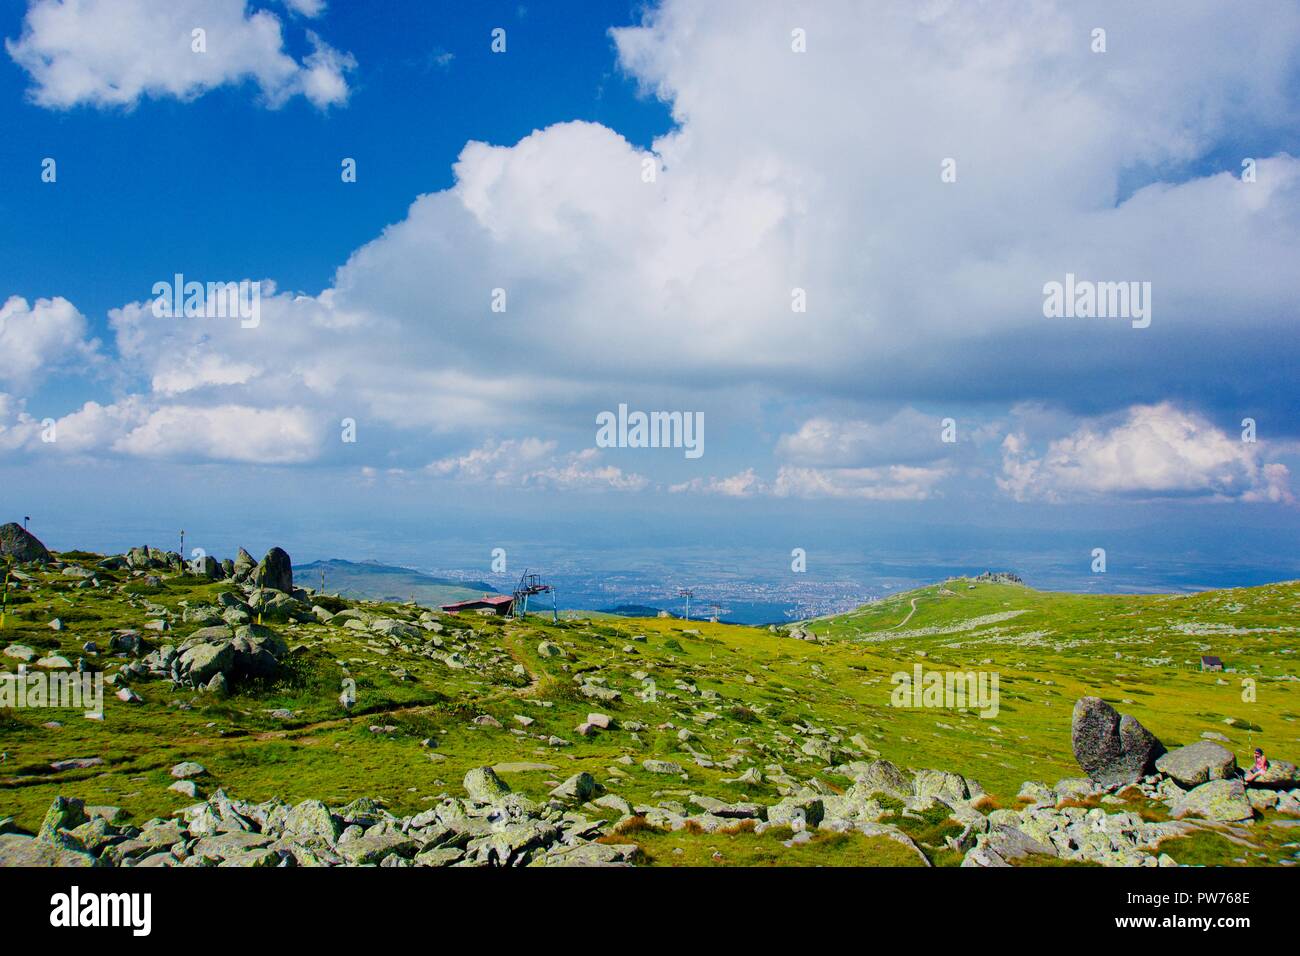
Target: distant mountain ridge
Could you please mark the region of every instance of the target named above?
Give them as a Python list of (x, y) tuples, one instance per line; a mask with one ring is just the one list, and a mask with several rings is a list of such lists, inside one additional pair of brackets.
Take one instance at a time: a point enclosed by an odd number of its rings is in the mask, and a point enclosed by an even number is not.
[(600, 613), (624, 617), (657, 617), (661, 612), (660, 608), (637, 604), (621, 604), (616, 607), (601, 609)]
[(440, 577), (410, 568), (387, 565), (374, 561), (355, 562), (336, 558), (295, 565), (294, 572), (301, 584), (318, 588), (321, 571), (325, 572), (324, 587), (326, 592), (359, 599), (403, 601), (414, 600), (420, 604), (432, 606), (477, 598), (487, 594), (501, 593), (494, 585), (481, 581), (465, 581)]

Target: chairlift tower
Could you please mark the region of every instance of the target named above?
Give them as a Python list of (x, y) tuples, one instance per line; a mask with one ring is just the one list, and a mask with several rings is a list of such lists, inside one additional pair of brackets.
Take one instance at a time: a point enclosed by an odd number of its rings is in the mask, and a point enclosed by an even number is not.
[(556, 591), (554, 586), (543, 582), (540, 574), (530, 573), (526, 568), (513, 593), (513, 599), (510, 616), (516, 619), (522, 619), (526, 616), (528, 609), (528, 600), (530, 596), (548, 593), (552, 595), (553, 622), (558, 622), (558, 615)]
[(689, 589), (678, 589), (678, 596), (686, 598), (686, 606), (685, 619), (689, 621), (690, 619), (690, 606), (691, 600), (694, 596), (693, 590)]

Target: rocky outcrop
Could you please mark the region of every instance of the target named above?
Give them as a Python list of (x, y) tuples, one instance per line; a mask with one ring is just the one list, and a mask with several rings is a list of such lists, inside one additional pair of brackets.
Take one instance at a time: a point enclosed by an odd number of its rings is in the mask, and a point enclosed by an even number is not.
[(224, 692), (233, 682), (253, 678), (272, 678), (278, 675), (288, 652), (288, 646), (281, 637), (269, 628), (256, 625), (244, 625), (233, 628), (224, 624), (199, 628), (178, 646), (165, 645), (143, 657), (139, 663), (143, 672), (154, 677), (169, 679), (182, 686)]
[(1254, 809), (1240, 780), (1215, 779), (1196, 787), (1174, 801), (1169, 809), (1172, 817), (1179, 819), (1190, 816), (1217, 822), (1232, 822), (1253, 819)]
[(1233, 753), (1219, 744), (1209, 740), (1202, 740), (1166, 753), (1156, 760), (1156, 770), (1187, 788), (1195, 787), (1212, 780), (1228, 779), (1237, 775), (1236, 759)]
[(246, 582), (253, 578), (257, 568), (257, 562), (243, 547), (239, 548), (231, 569), (231, 577), (238, 583)]
[[(138, 827), (112, 822), (108, 814), (88, 818), (79, 800), (56, 799), (38, 835), (0, 834), (0, 865), (57, 866), (167, 866), (282, 867), (305, 866), (557, 866), (630, 865), (640, 852), (634, 844), (596, 843), (608, 830), (607, 822), (587, 818), (558, 799), (539, 804), (509, 791), (488, 767), (472, 773), (478, 793), (465, 799), (448, 798), (414, 816), (398, 817), (366, 798), (332, 809), (316, 799), (293, 806), (278, 800), (255, 804), (231, 798), (221, 790), (170, 820), (153, 819)], [(476, 783), (495, 779), (500, 786), (482, 790)]]
[(181, 556), (175, 552), (169, 552), (146, 545), (130, 549), (123, 558), (128, 569), (135, 571), (164, 570), (181, 570), (182, 566)]
[(1119, 714), (1111, 705), (1097, 697), (1084, 697), (1077, 701), (1073, 712), (1071, 737), (1074, 755), (1078, 763), (1091, 779), (1106, 786), (1118, 786), (1135, 783), (1150, 771), (1156, 759), (1164, 753), (1163, 744), (1133, 717)]
[(1106, 866), (1134, 866), (1149, 867), (1175, 864), (1169, 857), (1158, 857), (1153, 853), (1162, 841), (1191, 831), (1195, 824), (1178, 822), (1153, 823), (1130, 811), (1107, 814), (1103, 808), (1032, 806), (1021, 811), (997, 810), (989, 814), (986, 820), (987, 831), (976, 835), (962, 862), (963, 867), (1005, 866), (1034, 855), (1052, 856), (1069, 861), (1097, 863)]
[(0, 526), (0, 557), (5, 557), (18, 563), (33, 562), (47, 562), (51, 560), (51, 555), (42, 542), (16, 522), (12, 522)]

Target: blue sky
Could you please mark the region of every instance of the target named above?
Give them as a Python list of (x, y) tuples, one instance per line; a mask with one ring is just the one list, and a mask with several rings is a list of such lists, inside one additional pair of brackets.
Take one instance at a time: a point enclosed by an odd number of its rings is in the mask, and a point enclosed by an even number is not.
[[(189, 524), (221, 550), (255, 535), (317, 556), (370, 556), (376, 534), (414, 562), (431, 538), (600, 543), (711, 542), (776, 549), (802, 533), (829, 550), (911, 537), (927, 554), (1044, 534), (1068, 561), (1111, 539), (1149, 559), (1166, 542), (1281, 577), (1292, 571), (1280, 542), (1300, 531), (1294, 486), (1300, 443), (1296, 302), (1300, 301), (1300, 13), (1287, 3), (1246, 18), (1209, 1), (1178, 4), (899, 5), (744, 3), (387, 3), (380, 19), (360, 5), (314, 0), (4, 1), (0, 3), (0, 304), (0, 503), (8, 514), (37, 514), (55, 546), (120, 547)], [(152, 316), (152, 286), (178, 273), (202, 282), (262, 281), (259, 324)], [(704, 415), (706, 452), (595, 446), (595, 415), (620, 406)], [(1150, 289), (1151, 318), (1045, 316), (1044, 287), (1067, 277)], [(344, 157), (357, 160), (356, 182), (339, 177)], [(41, 181), (44, 158), (57, 161), (56, 182)], [(505, 313), (488, 306), (496, 289), (509, 296)]]
[[(319, 292), (356, 247), (402, 217), (416, 196), (452, 186), (451, 165), (468, 139), (508, 144), (552, 123), (579, 118), (607, 124), (642, 146), (672, 126), (665, 104), (637, 94), (636, 83), (617, 69), (608, 27), (636, 22), (631, 2), (557, 4), (415, 2), (393, 4), (391, 18), (377, 19), (361, 4), (336, 4), (316, 27), (357, 58), (347, 107), (321, 112), (299, 97), (276, 111), (259, 107), (253, 81), (223, 86), (189, 102), (147, 98), (132, 109), (42, 109), (26, 96), (31, 77), (8, 56), (0, 60), (0, 158), (7, 187), (1, 195), (0, 289), (33, 298), (57, 291), (77, 304), (102, 336), (108, 309), (148, 295), (154, 279), (171, 271), (240, 276), (269, 272), (285, 289)], [(299, 55), (307, 48), (304, 20), (287, 16), (277, 4), (257, 5), (285, 17), (285, 47)], [(5, 0), (0, 7), (5, 38), (18, 37), (27, 4)], [(58, 190), (50, 190), (32, 172), (46, 155), (60, 159)], [(362, 173), (351, 189), (340, 189), (339, 159), (354, 156)], [(488, 34), (497, 24), (509, 28), (507, 56), (491, 55)]]

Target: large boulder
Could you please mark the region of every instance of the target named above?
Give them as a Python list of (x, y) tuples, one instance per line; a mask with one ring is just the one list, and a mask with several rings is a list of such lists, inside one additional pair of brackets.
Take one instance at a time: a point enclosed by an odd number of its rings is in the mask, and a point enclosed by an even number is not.
[(215, 558), (209, 555), (205, 555), (191, 563), (191, 569), (192, 573), (210, 580), (216, 580), (222, 577), (221, 565)]
[(888, 760), (880, 759), (871, 762), (855, 776), (855, 783), (867, 794), (879, 794), (898, 799), (906, 799), (912, 797), (915, 793), (914, 785), (912, 776), (899, 768)]
[(1211, 780), (1194, 788), (1175, 800), (1170, 807), (1170, 814), (1175, 820), (1193, 815), (1209, 821), (1232, 822), (1252, 819), (1254, 812), (1253, 806), (1246, 795), (1245, 788), (1241, 780)]
[(581, 803), (600, 795), (603, 791), (603, 787), (588, 772), (581, 772), (572, 776), (551, 791), (550, 796), (560, 800)]
[(168, 568), (171, 563), (169, 553), (146, 545), (130, 549), (125, 556), (125, 562), (127, 567), (132, 570), (160, 570)]
[(256, 588), (249, 594), (247, 604), (249, 612), (261, 616), (263, 622), (312, 621), (313, 617), (308, 606), (296, 600), (286, 593), (279, 590), (268, 588)]
[(1158, 758), (1155, 765), (1159, 772), (1171, 778), (1185, 788), (1192, 788), (1213, 780), (1229, 779), (1237, 774), (1236, 758), (1233, 753), (1219, 744), (1209, 740), (1202, 740), (1169, 752)]
[(283, 830), (294, 837), (317, 837), (332, 844), (339, 836), (340, 826), (323, 802), (309, 798), (288, 811), (283, 823)]
[(290, 556), (281, 548), (275, 546), (266, 555), (257, 568), (256, 581), (262, 587), (291, 594), (293, 590), (293, 576)]
[(0, 834), (0, 867), (93, 867), (102, 865), (96, 857), (73, 847), (70, 842), (45, 842), (22, 834)]
[(788, 826), (797, 831), (805, 829), (815, 829), (825, 815), (825, 810), (822, 795), (806, 791), (786, 797), (776, 804), (769, 806), (767, 810), (767, 821), (774, 826)]
[(491, 767), (485, 766), (472, 769), (464, 776), (463, 785), (471, 801), (478, 804), (490, 804), (511, 792), (509, 786), (502, 781)]
[(1075, 703), (1072, 721), (1072, 745), (1076, 760), (1091, 779), (1104, 786), (1121, 786), (1135, 783), (1150, 771), (1156, 759), (1166, 751), (1158, 739), (1130, 715), (1121, 715), (1105, 701), (1095, 697), (1083, 697)]
[(48, 562), (52, 557), (41, 541), (17, 523), (12, 522), (0, 526), (0, 556), (7, 557), (19, 563), (28, 562)]
[(288, 654), (288, 647), (282, 638), (269, 628), (256, 625), (248, 625), (237, 628), (232, 646), (235, 654), (232, 670), (236, 677), (270, 678), (278, 673), (282, 659)]
[(224, 640), (217, 643), (199, 643), (185, 650), (179, 657), (178, 668), (179, 674), (193, 686), (205, 685), (217, 674), (226, 674), (232, 669), (235, 659), (235, 652), (230, 640)]

